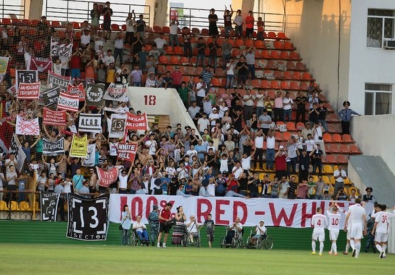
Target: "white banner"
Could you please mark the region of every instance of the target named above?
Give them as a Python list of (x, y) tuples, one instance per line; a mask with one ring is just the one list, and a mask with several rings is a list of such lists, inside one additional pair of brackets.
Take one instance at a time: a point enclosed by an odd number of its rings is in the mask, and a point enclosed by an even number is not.
[(89, 144), (88, 147), (88, 151), (87, 156), (84, 160), (83, 158), (82, 166), (89, 167), (93, 167), (95, 164), (96, 148), (96, 144)]
[(77, 129), (81, 132), (87, 132), (100, 133), (102, 132), (101, 123), (101, 114), (97, 114), (81, 113), (79, 116), (79, 129)]
[(119, 114), (113, 113), (111, 116), (110, 120), (108, 120), (109, 137), (112, 138), (120, 138), (124, 136), (125, 135), (126, 115), (124, 114)]
[[(212, 214), (212, 218), (216, 225), (221, 225), (226, 226), (232, 223), (236, 217), (240, 217), (242, 224), (246, 226), (253, 226), (258, 224), (260, 220), (264, 220), (266, 226), (276, 226), (298, 228), (307, 228), (311, 227), (311, 218), (316, 212), (317, 207), (321, 207), (325, 214), (331, 201), (313, 200), (262, 199), (264, 198), (252, 199), (245, 199), (233, 197), (191, 197), (185, 198), (180, 196), (146, 195), (111, 194), (110, 201), (109, 218), (111, 222), (121, 223), (121, 213), (124, 205), (128, 205), (130, 210), (133, 221), (135, 221), (136, 216), (141, 215), (144, 223), (148, 223), (147, 217), (152, 210), (153, 205), (157, 205), (162, 209), (169, 201), (173, 206), (171, 211), (173, 216), (175, 215), (177, 206), (183, 206), (188, 219), (190, 215), (195, 215), (199, 224), (203, 223), (208, 214)], [(338, 202), (340, 207), (347, 210), (349, 206), (350, 202)], [(344, 228), (345, 216), (342, 214), (340, 228)]]
[(127, 85), (111, 83), (107, 89), (103, 97), (104, 100), (110, 100), (114, 101), (123, 102), (127, 100)]
[(19, 135), (29, 135), (38, 136), (40, 133), (39, 120), (38, 118), (32, 119), (26, 119), (18, 115), (17, 114), (16, 123), (16, 134)]

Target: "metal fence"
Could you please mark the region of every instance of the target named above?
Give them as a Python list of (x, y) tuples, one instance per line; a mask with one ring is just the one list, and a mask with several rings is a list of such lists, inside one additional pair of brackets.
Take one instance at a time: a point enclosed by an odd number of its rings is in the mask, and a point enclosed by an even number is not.
[(12, 18), (12, 15), (14, 15), (19, 19), (24, 19), (25, 17), (25, 0), (20, 1), (12, 0), (0, 0), (0, 6), (1, 18)]
[[(55, 2), (50, 0), (45, 0), (45, 5), (43, 9), (43, 13), (47, 18), (47, 20), (54, 20), (64, 22), (78, 22), (80, 23), (86, 20), (90, 23), (91, 21), (90, 12), (93, 8), (94, 4), (104, 5), (105, 1), (97, 2), (99, 1), (84, 1), (64, 0)], [(149, 5), (141, 5), (118, 3), (111, 2), (111, 8), (113, 11), (113, 15), (111, 16), (111, 20), (112, 24), (116, 24), (120, 25), (124, 25), (129, 12), (135, 11), (137, 17), (142, 14), (147, 26), (150, 26), (150, 14), (151, 10)], [(101, 20), (103, 19), (101, 16)]]
[[(169, 13), (167, 15), (167, 25), (169, 25), (170, 20), (174, 17), (178, 19), (180, 28), (184, 27), (201, 29), (204, 28), (208, 29), (209, 22), (208, 21), (208, 16), (210, 13), (210, 9), (183, 8), (179, 7), (170, 7)], [(262, 19), (265, 23), (265, 31), (267, 32), (271, 31), (276, 32), (284, 32), (285, 24), (285, 15), (278, 13), (262, 13), (254, 12), (254, 18), (256, 22), (260, 16)], [(224, 27), (223, 22), (223, 18), (224, 10), (215, 10), (218, 17), (217, 25), (220, 29)], [(235, 11), (233, 15), (235, 17)], [(256, 29), (256, 26), (253, 27)]]

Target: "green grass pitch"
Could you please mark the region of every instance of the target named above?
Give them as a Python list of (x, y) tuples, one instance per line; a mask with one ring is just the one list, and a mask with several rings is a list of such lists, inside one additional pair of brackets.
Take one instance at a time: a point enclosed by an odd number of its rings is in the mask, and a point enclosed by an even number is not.
[(90, 245), (12, 244), (0, 244), (0, 274), (11, 274), (15, 275), (24, 274), (96, 274), (158, 274), (162, 275), (173, 274), (183, 274), (188, 275), (199, 274), (224, 274), (228, 275), (235, 274), (257, 274), (306, 275), (311, 274), (318, 275), (322, 274), (334, 275), (338, 274), (353, 275), (369, 274), (380, 275), (395, 275), (395, 255), (388, 255), (386, 259), (379, 259), (377, 254), (362, 252), (358, 259), (343, 255), (336, 256), (329, 256), (326, 250), (323, 256), (313, 255), (308, 251), (265, 250), (218, 248), (174, 247), (170, 245), (166, 248), (146, 247), (135, 247)]

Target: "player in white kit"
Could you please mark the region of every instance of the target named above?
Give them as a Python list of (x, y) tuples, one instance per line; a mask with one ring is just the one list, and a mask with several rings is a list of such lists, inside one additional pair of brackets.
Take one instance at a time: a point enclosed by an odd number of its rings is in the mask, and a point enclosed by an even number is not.
[(326, 216), (322, 214), (322, 210), (319, 206), (317, 209), (317, 213), (313, 216), (311, 222), (311, 226), (314, 227), (313, 233), (312, 236), (312, 255), (316, 255), (316, 241), (318, 240), (320, 243), (320, 247), (319, 256), (322, 256), (323, 249), (324, 247), (325, 233), (325, 229), (327, 225), (327, 220)]
[(361, 247), (361, 240), (366, 233), (367, 224), (366, 223), (366, 214), (365, 210), (361, 205), (361, 199), (357, 198), (354, 205), (350, 206), (346, 219), (345, 228), (346, 231), (346, 227), (349, 221), (351, 222), (350, 229), (350, 244), (353, 250), (352, 257), (358, 258)]
[(379, 205), (381, 211), (375, 213), (375, 222), (374, 227), (371, 234), (375, 236), (375, 244), (377, 249), (380, 253), (379, 259), (380, 258), (386, 258), (386, 251), (388, 238), (389, 226), (389, 219), (395, 216), (394, 214), (386, 212), (386, 205)]
[(327, 214), (329, 218), (328, 231), (329, 229), (329, 237), (332, 243), (331, 250), (329, 251), (329, 255), (333, 255), (337, 256), (338, 255), (337, 250), (337, 242), (336, 244), (339, 235), (339, 231), (341, 216), (341, 210), (336, 203), (335, 203), (331, 205), (329, 210), (327, 210)]

